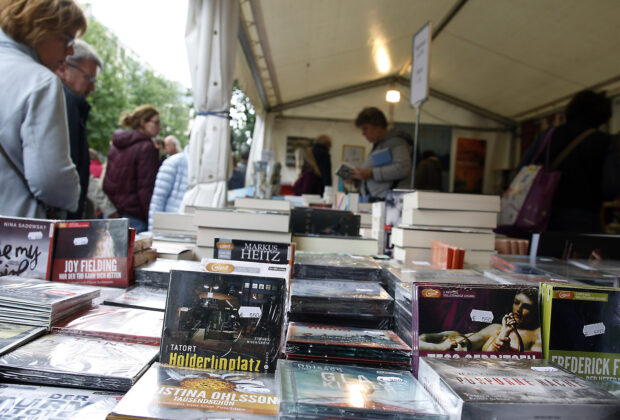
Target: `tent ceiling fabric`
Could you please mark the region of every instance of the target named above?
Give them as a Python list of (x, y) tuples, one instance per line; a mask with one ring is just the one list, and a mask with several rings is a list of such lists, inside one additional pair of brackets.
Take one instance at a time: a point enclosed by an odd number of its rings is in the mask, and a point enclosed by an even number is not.
[[(521, 114), (537, 107), (620, 75), (620, 0), (598, 0), (594, 2), (573, 0), (468, 0), (433, 42), (431, 52), (431, 88), (504, 116), (519, 119)], [(269, 45), (269, 60), (272, 64), (280, 97), (280, 103), (269, 102), (270, 107), (395, 74), (410, 60), (412, 35), (429, 20), (437, 27), (459, 0), (247, 0), (255, 9), (259, 7), (265, 36)], [(402, 101), (408, 101), (408, 92), (401, 88)], [(388, 60), (380, 66), (376, 56), (382, 56)]]

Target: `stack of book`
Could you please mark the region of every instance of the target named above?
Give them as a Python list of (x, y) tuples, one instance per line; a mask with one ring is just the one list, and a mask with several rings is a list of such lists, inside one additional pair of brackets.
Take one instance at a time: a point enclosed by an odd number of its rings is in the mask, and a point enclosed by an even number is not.
[(189, 213), (173, 213), (155, 212), (153, 218), (153, 222), (152, 231), (156, 239), (165, 240), (178, 240), (185, 241), (194, 240), (196, 237), (197, 231), (193, 215)]
[(43, 327), (38, 327), (27, 325), (23, 325), (11, 323), (0, 322), (0, 354), (6, 353), (46, 333), (47, 329)]
[(153, 236), (151, 232), (143, 232), (135, 236), (133, 251), (133, 267), (134, 269), (155, 261), (157, 257), (157, 250), (153, 248)]
[(464, 261), (465, 250), (450, 244), (444, 242), (432, 240), (431, 243), (431, 267), (443, 269), (463, 269)]
[(295, 255), (294, 273), (294, 277), (298, 279), (340, 279), (381, 282), (381, 267), (377, 264), (373, 258), (366, 256), (359, 256), (348, 254), (309, 253), (309, 252), (297, 251)]
[(360, 217), (360, 235), (365, 238), (370, 238), (377, 239), (373, 234), (373, 228), (372, 223), (373, 219), (372, 210), (372, 203), (359, 203), (359, 212), (357, 213)]
[(385, 330), (365, 329), (293, 322), (289, 324), (286, 343), (286, 359), (303, 360), (317, 362), (333, 363), (409, 370), (411, 366), (411, 349), (392, 330)]
[(293, 279), (291, 283), (291, 294), (289, 320), (299, 322), (308, 322), (349, 327), (384, 329), (390, 329), (393, 321), (393, 299), (383, 288), (379, 283), (364, 281), (310, 280)]
[(143, 373), (158, 354), (158, 347), (150, 345), (113, 341), (100, 338), (69, 335), (51, 334), (39, 338), (0, 357), (0, 374), (5, 379), (28, 383), (119, 391), (126, 392)]
[[(290, 221), (290, 212), (284, 211), (251, 210), (245, 209), (229, 209), (200, 207), (195, 210), (195, 223), (198, 227), (197, 245), (194, 251), (198, 259), (207, 258), (213, 258), (215, 239), (220, 238), (241, 239), (255, 241), (263, 241), (285, 243), (291, 243), (291, 236), (289, 227)], [(273, 200), (260, 200), (270, 202)]]
[(449, 419), (448, 415), (431, 397), (409, 372), (400, 370), (392, 370), (350, 366), (338, 366), (326, 364), (281, 360), (279, 366), (281, 394), (280, 411), (280, 418), (322, 418), (423, 419)]
[(77, 314), (55, 325), (52, 329), (54, 333), (103, 338), (108, 340), (147, 344), (159, 346), (160, 342), (164, 316), (163, 312), (131, 308), (125, 308), (99, 305)]
[(394, 259), (408, 263), (415, 261), (430, 261), (431, 240), (447, 242), (455, 246), (465, 249), (465, 263), (476, 265), (489, 265), (489, 257), (495, 253), (495, 237), (493, 231), (497, 224), (497, 213), (500, 207), (500, 200), (498, 196), (446, 193), (422, 191), (415, 191), (404, 195), (401, 223), (398, 227), (393, 227), (391, 239), (394, 246)]
[(200, 369), (175, 367), (154, 363), (150, 368), (121, 400), (106, 418), (110, 420), (131, 419), (205, 419), (210, 418), (258, 419), (277, 418), (279, 403), (274, 375), (250, 371), (235, 372), (227, 369)]
[(156, 258), (175, 260), (194, 260), (194, 251), (195, 247), (193, 243), (178, 241), (156, 239), (153, 243), (153, 247), (156, 251)]
[(466, 359), (440, 359), (422, 358), (420, 365), (418, 379), (452, 418), (474, 419), (493, 418), (498, 419), (511, 418), (614, 419), (620, 417), (620, 404), (617, 398), (608, 392), (562, 368), (543, 360), (506, 360), (490, 359), (478, 360), (474, 363)]
[(50, 327), (54, 323), (91, 305), (92, 300), (99, 295), (99, 288), (65, 283), (60, 283), (14, 276), (0, 277), (0, 321), (35, 326)]
[(286, 200), (258, 199), (254, 198), (236, 198), (234, 202), (234, 208), (236, 209), (257, 210), (262, 211), (291, 212), (291, 205), (290, 201)]

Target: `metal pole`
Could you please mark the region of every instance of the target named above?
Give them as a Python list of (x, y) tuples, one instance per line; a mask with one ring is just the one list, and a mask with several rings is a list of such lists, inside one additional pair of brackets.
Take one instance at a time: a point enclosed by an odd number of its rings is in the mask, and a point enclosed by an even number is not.
[(420, 102), (419, 104), (415, 106), (416, 112), (416, 117), (415, 130), (413, 147), (412, 156), (412, 167), (411, 180), (410, 189), (414, 189), (414, 185), (416, 168), (417, 150), (418, 140), (418, 136), (420, 121), (420, 113), (421, 113), (420, 109), (422, 105)]

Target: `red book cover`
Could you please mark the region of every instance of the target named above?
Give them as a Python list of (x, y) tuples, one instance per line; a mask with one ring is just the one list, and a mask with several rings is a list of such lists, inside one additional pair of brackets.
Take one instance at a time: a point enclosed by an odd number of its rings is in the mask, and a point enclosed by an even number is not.
[(51, 280), (62, 282), (102, 286), (125, 287), (130, 286), (131, 262), (129, 251), (130, 233), (127, 219), (98, 219), (96, 220), (62, 221), (57, 223), (56, 242)]

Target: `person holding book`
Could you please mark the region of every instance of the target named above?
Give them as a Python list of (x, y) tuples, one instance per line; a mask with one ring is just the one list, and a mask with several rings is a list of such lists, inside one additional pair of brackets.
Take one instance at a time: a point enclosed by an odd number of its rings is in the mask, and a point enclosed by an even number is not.
[(123, 116), (121, 123), (127, 130), (118, 130), (113, 133), (109, 152), (107, 168), (103, 184), (103, 189), (117, 209), (120, 216), (128, 218), (130, 223), (130, 227), (135, 228), (137, 233), (147, 230), (149, 207), (159, 166), (159, 153), (155, 147), (152, 139), (157, 136), (161, 128), (160, 113), (150, 105), (140, 105), (131, 114)]
[(360, 189), (361, 195), (368, 197), (369, 201), (375, 201), (384, 200), (388, 191), (395, 188), (409, 188), (411, 171), (411, 158), (410, 147), (405, 135), (394, 130), (389, 131), (386, 117), (380, 109), (373, 107), (362, 109), (355, 121), (355, 125), (361, 130), (362, 134), (372, 145), (372, 149), (363, 165), (354, 169), (352, 173), (352, 178), (361, 182)]
[(296, 165), (299, 175), (293, 186), (293, 191), (295, 195), (310, 194), (321, 194), (323, 191), (323, 187), (321, 173), (315, 160), (311, 150), (309, 147), (300, 147), (295, 150), (295, 155)]
[(72, 1), (44, 0), (0, 0), (0, 92), (0, 125), (2, 133), (0, 140), (0, 176), (4, 186), (0, 195), (0, 213), (7, 216), (46, 218), (65, 218), (65, 211), (77, 211), (80, 192), (79, 177), (70, 156), (67, 116), (61, 80), (53, 73), (64, 63), (67, 56), (74, 53), (73, 46), (76, 35), (86, 32), (87, 21), (80, 7)]

